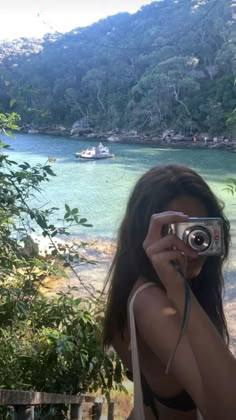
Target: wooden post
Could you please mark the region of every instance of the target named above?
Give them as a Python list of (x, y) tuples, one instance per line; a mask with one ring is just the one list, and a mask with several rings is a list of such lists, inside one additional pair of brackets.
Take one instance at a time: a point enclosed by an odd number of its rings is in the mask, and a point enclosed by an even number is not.
[(71, 404), (70, 409), (70, 420), (82, 420), (82, 404)]
[(95, 420), (100, 420), (101, 415), (102, 411), (102, 402), (94, 402), (93, 406), (92, 407), (92, 419)]
[(34, 407), (25, 405), (16, 405), (18, 406), (14, 406), (15, 413), (14, 414), (14, 420), (34, 420)]
[(108, 412), (107, 419), (110, 420), (114, 420), (114, 401), (109, 401), (108, 404)]

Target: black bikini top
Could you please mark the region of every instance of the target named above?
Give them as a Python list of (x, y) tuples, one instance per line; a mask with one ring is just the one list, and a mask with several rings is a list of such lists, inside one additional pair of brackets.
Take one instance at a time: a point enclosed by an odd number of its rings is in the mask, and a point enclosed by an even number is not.
[[(188, 393), (184, 390), (182, 391), (178, 394), (172, 397), (161, 397), (158, 395), (151, 389), (143, 375), (141, 375), (141, 383), (142, 387), (144, 404), (148, 406), (152, 405), (153, 397), (162, 404), (170, 408), (180, 411), (189, 411), (195, 409), (196, 409), (196, 405)], [(128, 379), (133, 380), (133, 376), (131, 371), (126, 371)]]

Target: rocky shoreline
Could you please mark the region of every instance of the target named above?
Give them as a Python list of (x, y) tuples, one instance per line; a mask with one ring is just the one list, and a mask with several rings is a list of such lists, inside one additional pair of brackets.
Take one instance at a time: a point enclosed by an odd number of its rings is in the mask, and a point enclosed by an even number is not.
[(112, 143), (135, 144), (148, 145), (159, 148), (167, 148), (211, 149), (221, 149), (236, 152), (236, 139), (229, 138), (225, 136), (212, 136), (203, 134), (199, 134), (191, 136), (184, 136), (180, 134), (173, 133), (172, 130), (166, 130), (161, 136), (149, 135), (126, 130), (114, 130), (107, 132), (95, 132), (91, 129), (82, 127), (76, 125), (69, 129), (60, 125), (56, 125), (49, 127), (38, 127), (24, 126), (20, 128), (20, 131), (29, 134), (39, 134), (57, 136), (67, 136), (72, 139), (80, 139), (85, 138), (92, 141), (98, 141), (96, 140), (107, 141)]

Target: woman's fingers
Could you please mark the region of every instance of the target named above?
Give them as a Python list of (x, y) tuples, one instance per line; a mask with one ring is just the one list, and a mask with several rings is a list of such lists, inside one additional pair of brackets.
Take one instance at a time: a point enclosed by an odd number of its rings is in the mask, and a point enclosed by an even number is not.
[(188, 216), (182, 213), (175, 212), (171, 211), (161, 213), (152, 215), (150, 223), (148, 232), (143, 244), (144, 249), (148, 249), (149, 245), (156, 241), (162, 237), (162, 233), (163, 227), (164, 225), (168, 225), (174, 223), (186, 222), (188, 220)]
[(169, 211), (153, 215), (150, 222), (148, 233), (143, 243), (143, 247), (150, 261), (163, 284), (167, 287), (177, 281), (179, 284), (179, 275), (177, 275), (176, 268), (173, 263), (174, 262), (184, 273), (186, 266), (186, 258), (198, 258), (198, 253), (190, 248), (186, 243), (174, 234), (168, 234), (163, 237), (163, 227), (175, 223), (187, 222), (188, 216), (182, 213)]
[(151, 259), (153, 254), (163, 252), (163, 250), (177, 250), (182, 252), (187, 256), (193, 258), (198, 256), (198, 253), (190, 248), (187, 244), (175, 235), (171, 234), (170, 234), (151, 244), (145, 249), (147, 256)]

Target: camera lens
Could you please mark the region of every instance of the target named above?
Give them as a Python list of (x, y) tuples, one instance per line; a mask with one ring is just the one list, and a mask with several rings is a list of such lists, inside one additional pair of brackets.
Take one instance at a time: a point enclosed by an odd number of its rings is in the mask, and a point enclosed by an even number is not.
[(206, 251), (209, 247), (211, 243), (211, 236), (208, 230), (202, 226), (195, 226), (191, 229), (186, 229), (185, 234), (185, 242), (189, 244), (191, 248), (195, 250), (195, 251), (202, 252)]
[(202, 234), (198, 234), (194, 237), (193, 241), (196, 246), (202, 246), (204, 243), (204, 238)]

